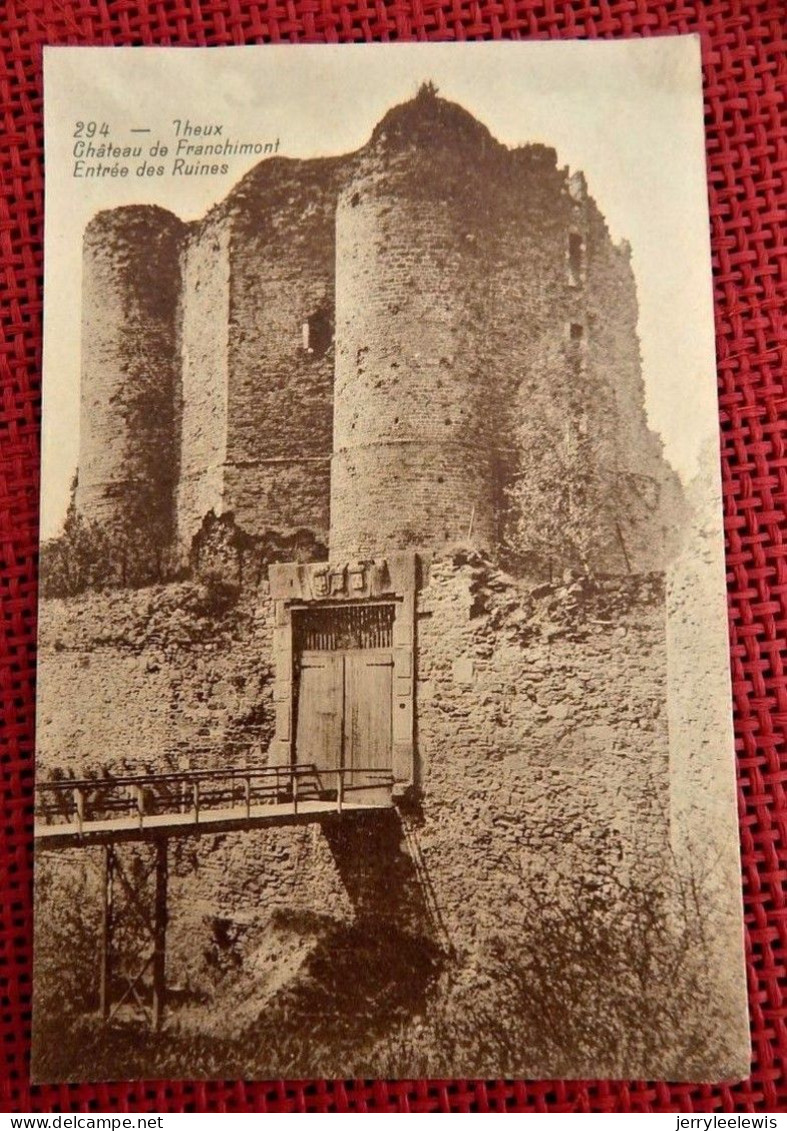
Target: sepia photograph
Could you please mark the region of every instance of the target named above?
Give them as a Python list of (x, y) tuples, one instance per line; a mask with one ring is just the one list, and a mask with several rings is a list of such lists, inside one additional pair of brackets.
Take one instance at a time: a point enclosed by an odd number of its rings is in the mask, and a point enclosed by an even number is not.
[(38, 1081), (252, 1078), (631, 1078), (715, 1082), (747, 1076), (749, 1051), (731, 712), (699, 38), (681, 36), (640, 41), (218, 48), (45, 48), (46, 242), (42, 505), (36, 767), (33, 1076)]

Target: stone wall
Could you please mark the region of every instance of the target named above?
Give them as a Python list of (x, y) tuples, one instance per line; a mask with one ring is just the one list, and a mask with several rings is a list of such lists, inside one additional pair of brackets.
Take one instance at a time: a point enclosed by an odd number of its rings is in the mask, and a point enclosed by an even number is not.
[(535, 146), (512, 152), (512, 190), (504, 197), (504, 235), (495, 259), (500, 268), (492, 336), (499, 340), (501, 371), (507, 358), (518, 376), (505, 429), (513, 448), (502, 539), (503, 559), (516, 571), (548, 579), (569, 565), (601, 573), (628, 574), (663, 568), (668, 556), (664, 531), (681, 521), (680, 486), (664, 459), (660, 438), (648, 427), (637, 333), (638, 305), (628, 247), (615, 245), (581, 174), (570, 175), (556, 165), (554, 151)]
[(412, 102), (390, 112), (379, 125), (370, 144), (360, 153), (357, 169), (340, 197), (337, 215), (337, 344), (331, 508), (331, 555), (336, 558), (381, 554), (410, 544), (437, 548), (467, 536), (472, 522), (475, 543), (490, 549), (497, 541), (496, 395), (490, 395), (495, 375), (486, 371), (481, 327), (486, 328), (490, 278), (489, 201), (484, 198), (492, 167), (504, 152), (483, 127), (461, 108), (423, 93)]
[(242, 528), (254, 536), (273, 530), (285, 535), (307, 529), (327, 543), (329, 519), (329, 474), (332, 443), (334, 343), (335, 208), (339, 182), (345, 162), (339, 159), (306, 162), (274, 159), (253, 170), (222, 205), (223, 222), (231, 231), (229, 354), (230, 377), (227, 446), (228, 473), (226, 505)]
[(218, 515), (224, 510), (227, 435), (229, 304), (230, 267), (229, 234), (212, 214), (203, 223), (193, 227), (185, 247), (183, 259), (182, 345), (182, 385), (178, 416), (180, 423), (180, 462), (177, 501), (178, 542), (182, 554), (186, 555), (205, 515), (212, 511)]
[[(701, 470), (686, 489), (693, 515), (670, 571), (668, 638), (670, 657), (668, 701), (673, 772), (671, 776), (672, 848), (682, 874), (691, 879), (690, 913), (702, 920), (708, 951), (708, 969), (713, 972), (704, 989), (704, 1006), (712, 1016), (722, 1015), (729, 1046), (739, 1051), (747, 1047), (748, 1033), (746, 980), (741, 942), (743, 935), (740, 846), (725, 580), (722, 491), (716, 430), (701, 450)], [(730, 1064), (726, 1076), (745, 1075), (749, 1063)]]
[[(666, 651), (663, 583), (656, 577), (595, 589), (576, 582), (529, 601), (484, 562), (472, 557), (456, 569), (455, 560), (434, 562), (429, 587), (421, 593), (418, 624), (418, 746), (423, 794), (423, 825), (419, 835), (427, 868), (434, 871), (435, 892), (455, 947), (473, 948), (505, 907), (508, 932), (523, 928), (539, 907), (561, 898), (561, 886), (572, 877), (608, 889), (609, 897), (635, 883), (653, 884), (665, 862), (669, 828), (669, 783), (666, 696)], [(467, 906), (482, 891), (485, 908), (477, 919)]]
[[(548, 548), (556, 560), (556, 573), (570, 560), (566, 550), (566, 525), (557, 501), (562, 486), (569, 477), (570, 453), (589, 394), (596, 396), (597, 390), (577, 384), (569, 338), (570, 323), (584, 321), (582, 288), (570, 286), (567, 258), (568, 238), (574, 221), (565, 168), (558, 167), (556, 150), (538, 144), (512, 150), (498, 178), (490, 299), (484, 345), (491, 397), (499, 396), (497, 428), (501, 446), (501, 471), (504, 478), (499, 543), (505, 563), (521, 573)], [(598, 515), (586, 515), (587, 527), (596, 529)]]
[(203, 222), (193, 225), (185, 258), (184, 307), (182, 466), (179, 496), (180, 547), (187, 551), (207, 514), (232, 514), (241, 531), (254, 538), (274, 534), (285, 538), (304, 530), (327, 542), (333, 389), (334, 217), (340, 161), (306, 162), (272, 159), (257, 166)]
[(583, 377), (594, 394), (589, 403), (588, 432), (593, 442), (588, 456), (604, 516), (601, 541), (595, 554), (595, 569), (635, 573), (662, 567), (672, 553), (673, 529), (681, 527), (685, 514), (679, 480), (665, 460), (661, 438), (648, 427), (645, 409), (645, 390), (637, 331), (638, 309), (636, 286), (628, 244), (614, 245), (597, 204), (589, 198), (585, 200), (587, 258), (585, 293), (587, 340), (583, 361)]
[[(329, 819), (318, 825), (186, 838), (172, 844), (168, 978), (174, 993), (170, 1033), (243, 1034), (246, 1048), (256, 1027), (275, 1024), (287, 1043), (292, 1026), (311, 1029), (315, 1009), (336, 1039), (326, 1073), (385, 1072), (393, 1022), (412, 1036), (435, 995), (470, 993), (493, 1012), (509, 971), (521, 969), (543, 923), (574, 922), (577, 892), (592, 900), (618, 968), (632, 962), (629, 937), (618, 929), (632, 893), (658, 901), (669, 832), (663, 588), (658, 576), (588, 588), (579, 583), (528, 594), (472, 551), (434, 561), (417, 607), (417, 792), (398, 811)], [(246, 750), (237, 739), (239, 725), (256, 726), (255, 737), (270, 734), (270, 605), (265, 584), (222, 609), (219, 597), (193, 585), (141, 591), (130, 600), (106, 595), (44, 605), (41, 644), (40, 772), (144, 769), (260, 760), (261, 749)], [(47, 906), (38, 906), (42, 948), (70, 902), (57, 903), (61, 869), (50, 853), (38, 854)], [(61, 875), (78, 875), (87, 900), (98, 894), (98, 861), (75, 851)], [(454, 1070), (491, 1071), (496, 1059), (478, 1060), (478, 1048), (495, 1045), (482, 1012), (475, 1019), (479, 1046)], [(276, 1065), (277, 1044), (257, 1048), (256, 1072)], [(291, 1067), (309, 1070), (308, 1040)], [(567, 1010), (577, 989), (566, 975), (562, 990)], [(524, 1051), (503, 1062), (512, 1070), (526, 1064)], [(609, 976), (590, 964), (590, 987)], [(626, 1026), (620, 1017), (612, 1026), (619, 1039)], [(412, 1050), (400, 1055), (419, 1072)], [(442, 1067), (437, 1053), (422, 1069)]]
[[(248, 602), (236, 604), (220, 589), (189, 583), (135, 591), (95, 593), (68, 600), (43, 601), (40, 615), (37, 744), (37, 771), (44, 780), (56, 772), (75, 775), (156, 771), (259, 762), (272, 733), (270, 670), (272, 614), (265, 583)], [(250, 749), (246, 750), (237, 739), (241, 728)]]
[(498, 519), (497, 461), (491, 453), (470, 452), (461, 442), (380, 441), (376, 444), (338, 453), (332, 461), (331, 488), (340, 517), (331, 527), (332, 557), (371, 559), (382, 552), (381, 528), (395, 534), (395, 541), (387, 543), (398, 549), (453, 544), (470, 540), (475, 544), (492, 548), (496, 542)]
[(676, 521), (680, 490), (647, 423), (637, 333), (637, 298), (627, 247), (616, 247), (582, 177), (558, 166), (555, 151), (539, 144), (508, 151), (462, 109), (422, 91), (415, 100), (389, 112), (357, 158), (353, 175), (340, 195), (337, 213), (337, 349), (331, 504), (331, 552), (335, 557), (375, 555), (405, 544), (439, 549), (468, 538), (522, 573), (549, 577), (568, 565), (621, 574), (661, 568), (666, 558), (664, 531)]
[[(411, 545), (439, 549), (468, 539), (521, 574), (550, 578), (567, 565), (623, 574), (664, 566), (666, 530), (676, 522), (680, 490), (647, 423), (637, 337), (636, 290), (626, 247), (616, 248), (580, 173), (570, 177), (553, 150), (539, 144), (508, 150), (463, 108), (424, 88), (414, 99), (388, 111), (363, 149), (343, 157), (300, 161), (276, 157), (259, 163), (204, 220), (186, 227), (157, 209), (121, 209), (101, 215), (86, 232), (82, 471), (77, 505), (86, 514), (135, 504), (142, 522), (170, 525), (174, 484), (181, 563), (207, 514), (232, 515), (243, 534), (256, 538), (312, 536), (339, 558), (374, 556)], [(161, 526), (154, 541), (164, 546), (169, 532)], [(180, 280), (177, 249), (185, 238)], [(129, 545), (142, 554), (144, 538)]]

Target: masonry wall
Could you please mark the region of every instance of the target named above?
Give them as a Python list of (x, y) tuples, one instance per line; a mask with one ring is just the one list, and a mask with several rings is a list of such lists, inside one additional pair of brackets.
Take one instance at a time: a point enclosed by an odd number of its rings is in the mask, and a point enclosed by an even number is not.
[(473, 947), (483, 932), (463, 911), (472, 891), (483, 891), (491, 920), (507, 905), (508, 931), (525, 924), (538, 905), (561, 899), (561, 886), (573, 876), (606, 885), (610, 898), (630, 885), (654, 883), (667, 853), (669, 817), (668, 737), (666, 711), (666, 636), (663, 583), (658, 576), (591, 590), (576, 582), (533, 601), (516, 600), (516, 591), (484, 562), (473, 558), (456, 568), (455, 560), (433, 562), (429, 587), (420, 595), (418, 615), (418, 746), (424, 794), (421, 841), (427, 868), (433, 859), (446, 919), (454, 924), (455, 942)]
[(42, 601), (40, 619), (37, 739), (37, 768), (42, 781), (59, 772), (73, 775), (176, 770), (260, 761), (272, 734), (270, 659), (272, 612), (264, 586), (248, 604), (234, 605), (210, 586), (187, 583), (132, 591), (112, 591), (70, 599)]
[(187, 554), (205, 515), (212, 511), (220, 515), (224, 509), (228, 414), (227, 406), (229, 377), (228, 360), (230, 268), (229, 231), (212, 215), (192, 228), (183, 253), (182, 348), (182, 388), (177, 408), (180, 425), (180, 461), (177, 500), (178, 543), (182, 554)]
[[(393, 1028), (414, 1041), (401, 1054), (417, 1071), (415, 1026), (448, 997), (482, 1041), (508, 977), (527, 968), (529, 949), (557, 921), (574, 924), (577, 898), (591, 900), (596, 927), (611, 939), (608, 966), (587, 976), (631, 969), (630, 937), (620, 926), (631, 898), (659, 899), (669, 831), (663, 591), (658, 577), (589, 592), (578, 586), (551, 589), (532, 599), (477, 555), (435, 560), (418, 605), (417, 729), (419, 792), (414, 802), (385, 814), (327, 820), (323, 825), (184, 839), (172, 848), (168, 978), (175, 991), (170, 1034), (236, 1035), (270, 1069), (291, 1028), (322, 1034), (336, 1052), (324, 1066), (327, 1073), (385, 1072)], [(129, 605), (112, 596), (46, 604), (42, 622), (40, 742), (43, 777), (56, 766), (79, 773), (258, 761), (263, 754), (232, 743), (240, 724), (270, 735), (270, 608), (264, 585), (219, 616), (199, 586), (140, 591)], [(87, 902), (97, 891), (97, 862), (69, 852), (67, 868), (47, 872), (48, 905), (38, 919), (50, 923), (62, 883), (82, 884)], [(621, 1041), (625, 1020), (613, 1016), (603, 1031)], [(469, 1059), (454, 1070), (492, 1071), (492, 1063)], [(306, 1069), (309, 1042), (288, 1066)], [(576, 990), (564, 974), (564, 989), (566, 1010)], [(497, 1064), (525, 1067), (525, 1052)], [(477, 1056), (466, 1033), (459, 1054)], [(52, 859), (41, 853), (40, 869), (52, 869)]]
[(155, 206), (129, 206), (97, 214), (86, 228), (83, 247), (82, 363), (80, 403), (80, 446), (77, 508), (84, 517), (99, 522), (107, 531), (167, 546), (172, 536), (174, 487), (178, 468), (175, 405), (180, 368), (179, 305), (181, 289), (179, 257), (184, 225), (173, 215)]
[[(606, 573), (627, 573), (628, 568), (614, 524), (615, 472), (628, 439), (617, 426), (617, 403), (613, 374), (621, 366), (620, 346), (637, 356), (636, 320), (619, 333), (620, 307), (637, 309), (635, 292), (622, 294), (603, 286), (601, 298), (593, 294), (600, 285), (597, 261), (616, 253), (602, 220), (589, 238), (595, 212), (581, 173), (570, 178), (566, 169), (557, 169), (553, 151), (544, 151), (537, 169), (522, 150), (518, 155), (517, 185), (528, 189), (513, 196), (523, 206), (515, 222), (539, 233), (532, 241), (533, 261), (524, 278), (544, 280), (536, 295), (526, 295), (523, 305), (527, 350), (525, 371), (510, 420), (516, 453), (505, 544), (513, 567), (533, 577), (559, 577), (566, 566)], [(642, 439), (647, 443), (641, 397), (632, 407)], [(603, 321), (596, 317), (595, 306), (606, 303)], [(611, 337), (603, 328), (611, 323), (617, 328)], [(510, 258), (504, 246), (500, 255)]]
[[(91, 516), (111, 513), (133, 530), (156, 527), (154, 543), (167, 545), (176, 482), (177, 537), (182, 560), (208, 513), (231, 514), (244, 537), (329, 541), (334, 558), (368, 557), (409, 546), (438, 549), (469, 540), (526, 576), (550, 578), (569, 565), (617, 575), (660, 567), (666, 558), (665, 535), (680, 512), (680, 488), (647, 424), (638, 342), (636, 291), (627, 248), (615, 246), (582, 176), (558, 167), (555, 151), (539, 144), (508, 150), (466, 111), (425, 87), (416, 98), (389, 111), (362, 150), (344, 157), (306, 161), (275, 158), (259, 163), (205, 219), (187, 227), (156, 209), (121, 209), (99, 216), (85, 238), (85, 359), (80, 509)], [(177, 256), (186, 231), (181, 279)], [(101, 295), (109, 295), (107, 325)]]
[[(236, 604), (208, 586), (191, 583), (41, 602), (40, 621), (37, 739), (38, 779), (263, 764), (273, 730), (271, 651), (273, 612), (265, 582), (245, 591)], [(264, 1009), (266, 997), (297, 972), (325, 925), (352, 921), (352, 912), (327, 841), (315, 827), (171, 840), (167, 977), (172, 1000), (189, 1003), (178, 1015), (176, 1030), (229, 1037)], [(53, 851), (37, 851), (37, 1018), (56, 1017), (60, 1032), (65, 1021), (59, 995), (69, 985), (77, 1010), (94, 1010), (103, 855), (100, 849)], [(142, 898), (152, 893), (142, 885), (153, 851), (147, 845), (121, 848), (121, 862), (129, 875), (138, 877)], [(221, 996), (210, 1009), (195, 1005), (221, 986)], [(123, 888), (116, 892), (117, 913), (123, 915)], [(293, 960), (292, 969), (282, 971), (282, 954)], [(133, 919), (127, 946), (133, 945)]]
[(488, 329), (483, 336), (489, 396), (501, 399), (497, 424), (504, 481), (498, 546), (506, 563), (518, 570), (540, 551), (545, 536), (558, 554), (562, 553), (563, 533), (559, 523), (550, 523), (556, 508), (556, 484), (562, 482), (579, 416), (590, 390), (577, 386), (572, 370), (568, 328), (581, 317), (582, 297), (568, 285), (568, 239), (573, 224), (565, 169), (559, 167), (555, 150), (542, 145), (530, 145), (511, 151), (497, 174), (493, 192), (497, 220), (491, 257)]
[(285, 536), (306, 529), (327, 543), (329, 519), (329, 478), (333, 412), (335, 227), (336, 196), (344, 162), (341, 158), (307, 162), (272, 158), (251, 171), (221, 207), (222, 222), (231, 235), (229, 335), (229, 381), (226, 508), (233, 511), (239, 525), (251, 535), (274, 531)]
[(662, 567), (665, 559), (664, 531), (674, 521), (680, 488), (663, 459), (660, 442), (647, 426), (637, 332), (636, 290), (626, 247), (616, 248), (580, 173), (570, 177), (550, 148), (535, 144), (508, 151), (460, 108), (422, 92), (414, 101), (389, 112), (357, 159), (357, 168), (340, 195), (337, 216), (337, 339), (331, 549), (335, 557), (368, 556), (405, 545), (440, 548), (462, 540), (494, 552), (518, 572), (549, 578), (570, 565), (618, 575)]
[[(592, 407), (590, 426), (594, 440), (592, 455), (605, 509), (604, 537), (598, 552), (599, 569), (615, 565), (622, 571), (638, 572), (661, 567), (670, 553), (669, 538), (672, 529), (680, 525), (683, 512), (680, 483), (664, 458), (661, 438), (648, 427), (645, 409), (645, 390), (637, 331), (638, 309), (636, 286), (628, 245), (614, 246), (597, 204), (587, 199), (584, 210), (586, 217), (587, 263), (585, 293), (588, 339), (584, 362), (588, 385), (599, 393)], [(602, 496), (615, 500), (614, 510)]]

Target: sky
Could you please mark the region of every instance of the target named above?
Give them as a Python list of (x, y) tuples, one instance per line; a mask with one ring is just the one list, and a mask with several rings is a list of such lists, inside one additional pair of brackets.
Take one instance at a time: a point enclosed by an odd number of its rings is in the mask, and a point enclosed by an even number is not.
[[(186, 220), (198, 218), (261, 159), (252, 155), (228, 157), (228, 174), (205, 177), (172, 176), (176, 122), (223, 125), (222, 141), (278, 142), (280, 156), (311, 157), (349, 152), (362, 146), (388, 108), (413, 96), (424, 81), (434, 81), (443, 97), (459, 102), (508, 146), (539, 142), (556, 148), (559, 163), (582, 172), (615, 240), (629, 240), (639, 299), (639, 329), (649, 423), (663, 438), (667, 457), (685, 481), (698, 471), (698, 454), (718, 430), (699, 38), (689, 36), (609, 41), (348, 45), (272, 45), (226, 48), (45, 48), (45, 297), (42, 466), (42, 538), (56, 534), (62, 524), (78, 459), (79, 413), (81, 243), (85, 224), (100, 209), (131, 203), (158, 203)], [(84, 138), (90, 121), (98, 126), (92, 144), (109, 141), (118, 146), (167, 144), (164, 177), (137, 177), (140, 160), (132, 158), (129, 178), (74, 178), (75, 144)]]

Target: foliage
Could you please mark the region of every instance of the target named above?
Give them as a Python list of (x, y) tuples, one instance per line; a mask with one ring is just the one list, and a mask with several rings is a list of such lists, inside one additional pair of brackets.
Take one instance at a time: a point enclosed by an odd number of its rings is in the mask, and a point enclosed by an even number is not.
[(112, 584), (113, 574), (110, 540), (102, 529), (79, 514), (75, 502), (76, 478), (72, 485), (71, 497), (62, 533), (59, 537), (44, 542), (41, 548), (40, 575), (42, 594), (48, 597), (70, 597), (86, 590), (104, 588)]
[(82, 515), (76, 506), (77, 476), (71, 484), (71, 497), (62, 532), (58, 537), (45, 541), (41, 549), (40, 574), (42, 595), (46, 597), (70, 597), (86, 591), (120, 587), (136, 587), (170, 579), (176, 574), (168, 551), (169, 535), (164, 528), (157, 532), (148, 514), (127, 509), (123, 523), (107, 527)]
[[(390, 923), (366, 919), (347, 925), (322, 915), (313, 921), (261, 924), (239, 941), (229, 934), (222, 942), (222, 976), (211, 986), (205, 981), (206, 1000), (172, 1003), (165, 1034), (140, 1040), (140, 1028), (129, 1026), (102, 1035), (93, 1016), (62, 1011), (62, 982), (54, 998), (64, 1031), (69, 1030), (68, 1049), (50, 1049), (47, 1055), (68, 1073), (133, 1071), (136, 1075), (299, 1075), (308, 1070), (367, 1076), (527, 1074), (574, 1075), (580, 1070), (614, 1076), (641, 1065), (643, 1071), (700, 1075), (723, 1061), (726, 1028), (706, 984), (713, 971), (694, 885), (670, 880), (670, 890), (631, 877), (598, 886), (577, 878), (561, 886), (559, 900), (546, 901), (513, 947), (511, 937), (485, 935), (473, 954), (439, 954), (432, 942), (392, 929)], [(287, 980), (272, 992), (249, 957), (261, 943), (261, 929), (287, 951), (300, 936), (309, 942)], [(60, 946), (76, 947), (77, 958), (89, 948), (89, 927), (75, 944), (60, 923), (41, 952), (41, 994), (55, 992), (49, 980), (50, 955)]]
[(560, 904), (543, 908), (514, 950), (505, 938), (487, 938), (480, 953), (461, 962), (448, 972), (422, 1015), (394, 1028), (353, 1070), (362, 1073), (382, 1075), (484, 1076), (488, 1074), (570, 1076), (581, 1074), (609, 1076), (640, 1074), (699, 1077), (724, 1061), (727, 1026), (706, 984), (713, 975), (713, 963), (696, 910), (680, 906), (681, 897), (633, 883), (612, 898), (575, 883)]
[(41, 1075), (41, 1059), (57, 1048), (60, 1055), (79, 1056), (81, 1043), (75, 1035), (87, 1019), (91, 1025), (98, 1005), (97, 984), (99, 923), (98, 874), (92, 852), (80, 849), (75, 853), (48, 853), (43, 850), (38, 853), (36, 863), (35, 912), (34, 1044), (37, 1074)]
[[(599, 531), (615, 532), (619, 499), (611, 494), (609, 485), (595, 466), (588, 444), (581, 438), (575, 438), (573, 445), (562, 444), (553, 436), (523, 447), (517, 471), (510, 486), (506, 488), (507, 517), (504, 539), (504, 555), (507, 566), (516, 572), (541, 580), (557, 581), (566, 567), (590, 574), (593, 559), (598, 549)], [(533, 514), (539, 515), (539, 522), (533, 523)]]

